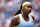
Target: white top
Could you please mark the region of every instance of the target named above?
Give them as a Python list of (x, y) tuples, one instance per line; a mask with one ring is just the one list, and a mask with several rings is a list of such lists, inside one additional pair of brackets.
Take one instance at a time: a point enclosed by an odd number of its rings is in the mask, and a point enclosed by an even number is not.
[(29, 18), (29, 21), (28, 22), (23, 19), (22, 14), (19, 14), (20, 20), (20, 24), (17, 26), (14, 27), (33, 27), (33, 20), (31, 16), (29, 15), (28, 14)]

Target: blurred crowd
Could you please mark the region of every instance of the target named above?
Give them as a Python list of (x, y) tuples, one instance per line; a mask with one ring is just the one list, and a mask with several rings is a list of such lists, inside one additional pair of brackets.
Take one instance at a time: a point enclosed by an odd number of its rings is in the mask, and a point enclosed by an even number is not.
[(35, 17), (34, 21), (34, 25), (38, 24), (40, 21), (40, 0), (0, 0), (0, 27), (8, 27), (10, 23), (13, 16), (20, 10), (20, 6), (23, 2), (28, 1), (30, 1), (32, 4), (32, 10), (30, 14), (31, 15)]

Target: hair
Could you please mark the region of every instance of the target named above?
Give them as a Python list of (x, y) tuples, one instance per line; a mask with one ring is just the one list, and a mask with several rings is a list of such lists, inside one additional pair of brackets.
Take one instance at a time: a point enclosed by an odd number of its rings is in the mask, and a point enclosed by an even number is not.
[(21, 3), (20, 9), (22, 9), (22, 5)]
[[(23, 2), (20, 7), (20, 10), (14, 15), (20, 14), (22, 9), (22, 4), (25, 2)], [(27, 0), (27, 2), (28, 2), (28, 1)]]
[(21, 13), (22, 5), (21, 3), (20, 10), (14, 15), (20, 14)]

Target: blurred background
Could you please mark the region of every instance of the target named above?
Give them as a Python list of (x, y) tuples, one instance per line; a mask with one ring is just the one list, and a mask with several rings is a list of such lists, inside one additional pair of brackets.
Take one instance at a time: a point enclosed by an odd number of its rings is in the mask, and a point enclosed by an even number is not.
[(34, 27), (40, 27), (40, 0), (0, 0), (0, 27), (8, 27), (10, 23), (13, 16), (19, 13), (17, 13), (17, 12), (21, 13), (20, 8), (21, 4), (26, 1), (28, 1), (32, 3), (32, 10), (30, 14), (30, 15), (34, 16), (35, 20), (34, 18)]

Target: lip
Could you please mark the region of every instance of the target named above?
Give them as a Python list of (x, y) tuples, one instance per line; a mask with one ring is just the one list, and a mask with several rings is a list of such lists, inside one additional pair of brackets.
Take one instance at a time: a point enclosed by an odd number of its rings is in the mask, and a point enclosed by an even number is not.
[(32, 10), (29, 10), (29, 14), (31, 11)]

